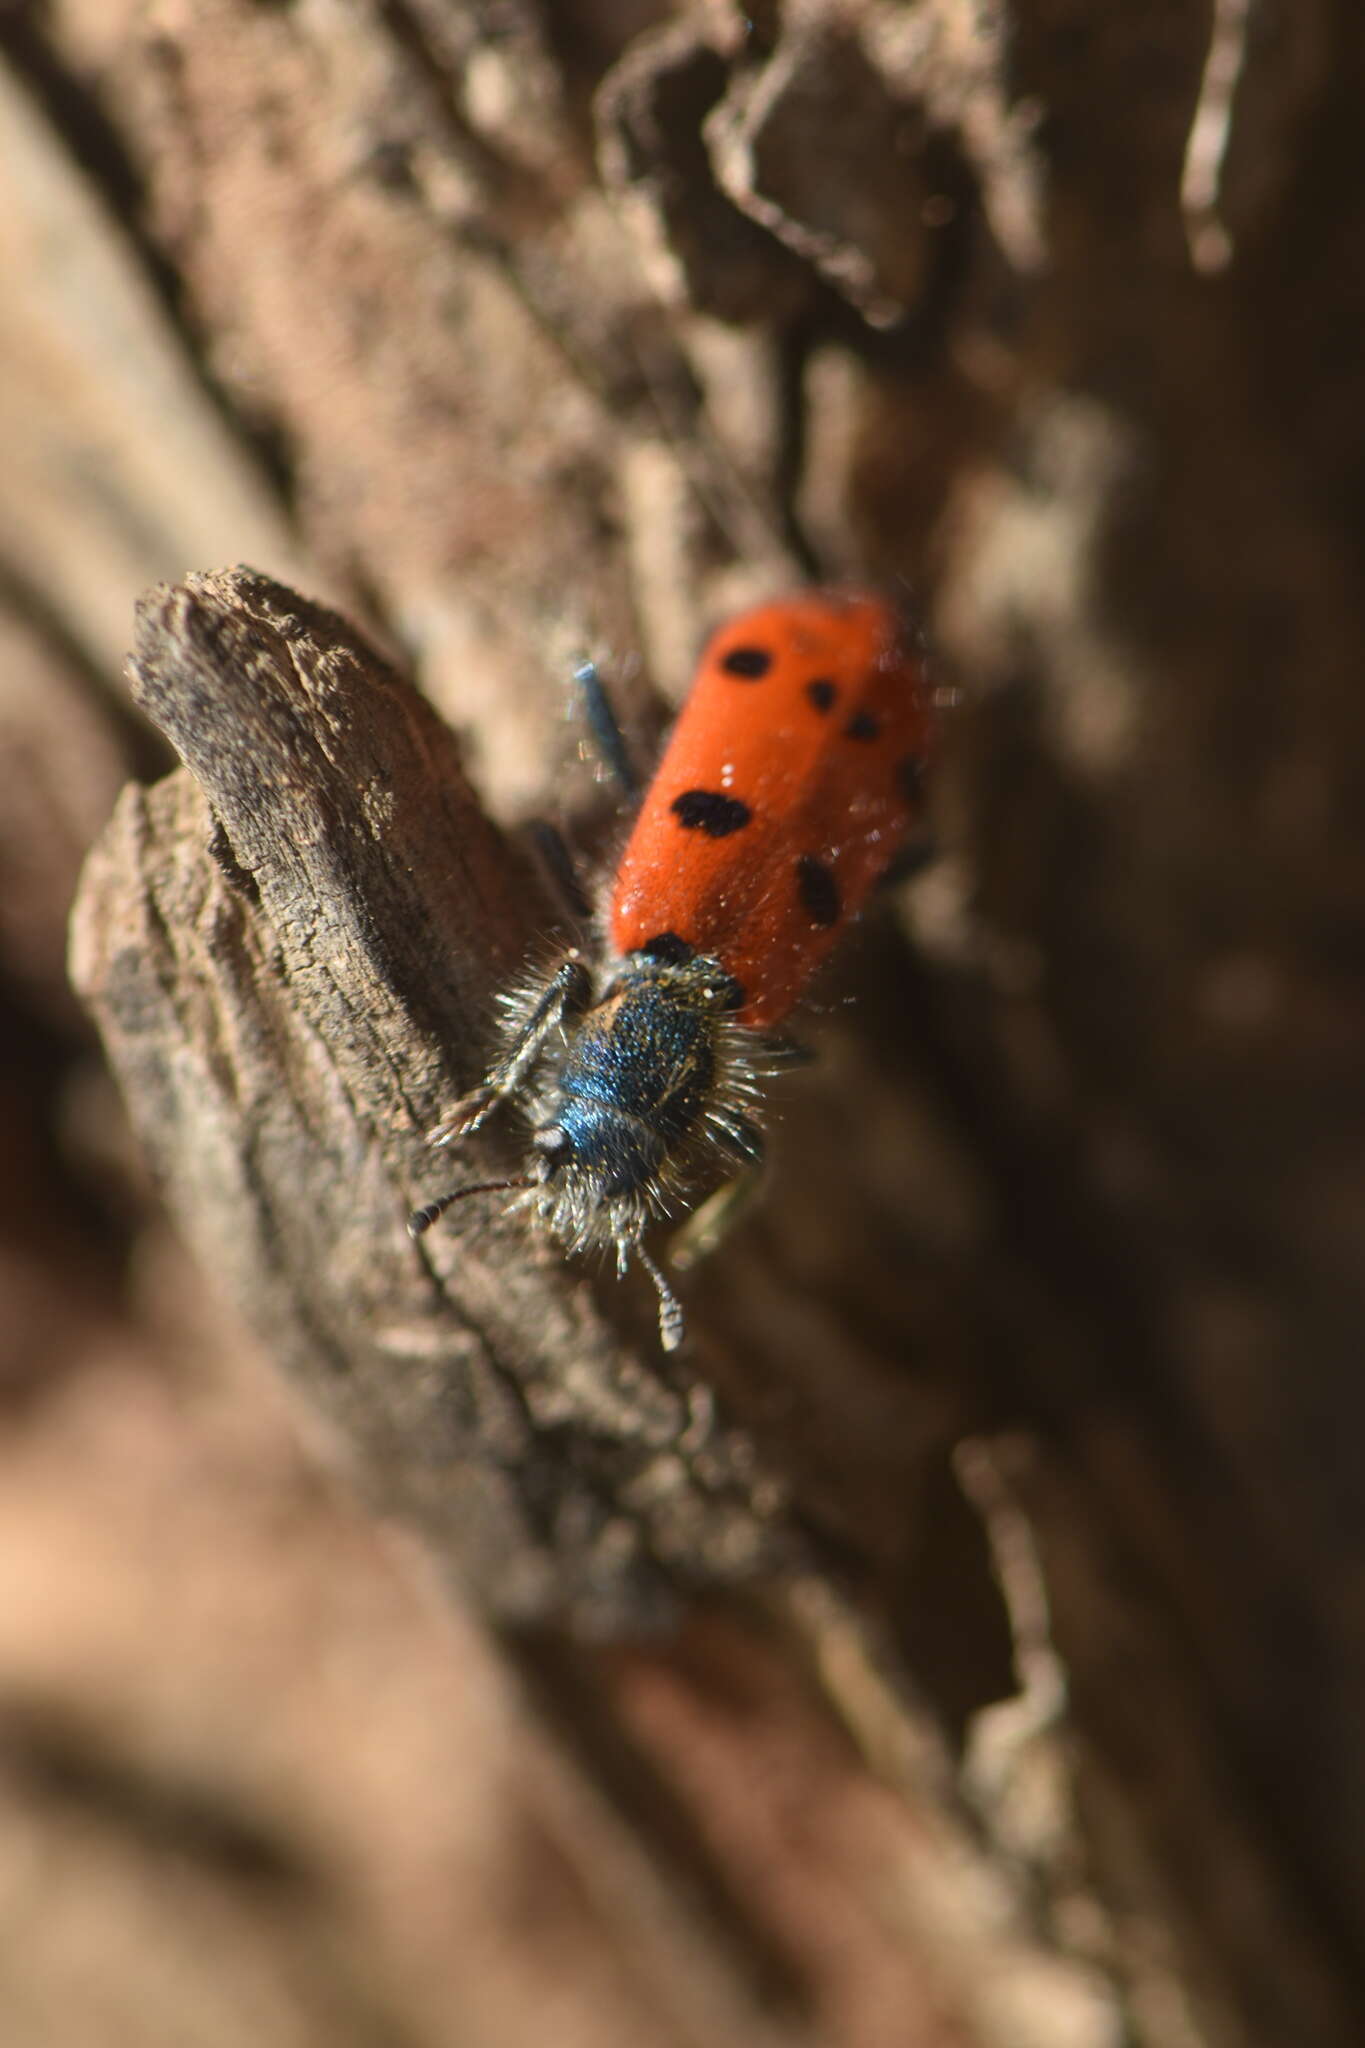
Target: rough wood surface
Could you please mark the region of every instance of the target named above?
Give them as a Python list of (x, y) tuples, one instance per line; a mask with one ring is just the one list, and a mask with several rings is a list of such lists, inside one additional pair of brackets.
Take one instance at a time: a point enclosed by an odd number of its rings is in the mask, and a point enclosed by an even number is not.
[[(54, 0), (0, 11), (0, 507), (0, 1226), (1, 1885), (35, 1935), (0, 1960), (5, 2038), (128, 2041), (643, 2039), (1008, 2048), (1347, 2048), (1365, 2004), (1360, 1139), (1362, 205), (1358, 7), (950, 0), (309, 2)], [(554, 931), (516, 828), (546, 810), (606, 859), (615, 827), (565, 725), (562, 676), (579, 645), (616, 657), (643, 750), (717, 613), (802, 575), (885, 579), (915, 593), (956, 696), (935, 798), (943, 858), (860, 933), (810, 1015), (819, 1066), (783, 1085), (771, 1198), (689, 1286), (695, 1345), (665, 1370), (646, 1301), (484, 1213), (413, 1249), (402, 1212), (442, 1178), (419, 1133), (482, 1060), (495, 987)], [(59, 969), (59, 911), (91, 842), (72, 956), (137, 1128), (138, 1153)]]
[(599, 1622), (648, 1608), (650, 1579), (671, 1566), (709, 1576), (751, 1575), (764, 1544), (742, 1446), (729, 1443), (697, 1391), (630, 1357), (580, 1287), (492, 1213), (412, 1245), (404, 1217), (427, 1187), (463, 1169), (427, 1152), (422, 1136), (479, 1073), (489, 986), (519, 969), (536, 910), (531, 872), (516, 868), (475, 806), (451, 735), (428, 706), (337, 619), (250, 572), (234, 571), (154, 594), (142, 605), (133, 692), (193, 772), (127, 791), (87, 870), (73, 931), (73, 978), (98, 1018), (121, 1085), (199, 1257), (401, 1500), (442, 1531), (449, 1555), (506, 1615), (576, 1607)]

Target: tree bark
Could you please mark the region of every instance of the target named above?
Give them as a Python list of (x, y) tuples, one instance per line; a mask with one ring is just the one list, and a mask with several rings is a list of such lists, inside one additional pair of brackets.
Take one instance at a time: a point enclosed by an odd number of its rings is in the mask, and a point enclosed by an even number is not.
[[(11, 1890), (44, 1932), (0, 1971), (14, 2039), (508, 2040), (1279, 2046), (1354, 2042), (1363, 1997), (1361, 1311), (1360, 355), (1357, 11), (1176, 1), (1159, 11), (870, 0), (473, 6), (59, 1), (0, 14), (0, 154), (14, 291), (0, 326), (0, 647), (0, 949), (11, 1001), (3, 1114), (12, 1422), (0, 1452), (0, 1673)], [(686, 1285), (690, 1345), (665, 1361), (646, 1291), (565, 1259), (495, 1205), (465, 1205), (415, 1248), (403, 1215), (444, 1183), (422, 1134), (484, 1071), (497, 993), (564, 938), (522, 828), (548, 813), (604, 874), (621, 825), (579, 754), (563, 681), (584, 646), (619, 672), (632, 746), (654, 744), (704, 628), (733, 604), (812, 577), (909, 587), (943, 688), (937, 862), (865, 921), (801, 1021), (819, 1063), (777, 1084), (775, 1161), (763, 1205)], [(158, 1192), (145, 1184), (57, 965), (61, 905), (87, 847), (70, 957)], [(516, 1161), (496, 1130), (466, 1147), (479, 1179)], [(62, 1869), (56, 1912), (24, 1870)]]

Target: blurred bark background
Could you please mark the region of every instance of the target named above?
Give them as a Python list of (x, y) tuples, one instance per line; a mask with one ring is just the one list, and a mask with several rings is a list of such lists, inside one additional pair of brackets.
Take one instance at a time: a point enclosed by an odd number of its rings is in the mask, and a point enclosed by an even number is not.
[[(1056, 0), (484, 0), (10, 0), (0, 7), (0, 1362), (0, 2029), (15, 2044), (772, 2043), (774, 2048), (1257, 2048), (1358, 2042), (1365, 2000), (1365, 1394), (1365, 804), (1365, 191), (1360, 146), (1365, 20), (1351, 0)], [(924, 615), (950, 709), (934, 803), (940, 859), (857, 933), (802, 1024), (821, 1062), (782, 1084), (768, 1199), (686, 1287), (693, 1341), (666, 1364), (646, 1293), (569, 1264), (490, 1209), (411, 1247), (402, 1214), (443, 1182), (420, 1132), (483, 1062), (495, 991), (554, 930), (520, 827), (547, 813), (607, 859), (616, 825), (565, 714), (574, 651), (611, 656), (642, 756), (724, 610), (812, 576), (906, 589)]]

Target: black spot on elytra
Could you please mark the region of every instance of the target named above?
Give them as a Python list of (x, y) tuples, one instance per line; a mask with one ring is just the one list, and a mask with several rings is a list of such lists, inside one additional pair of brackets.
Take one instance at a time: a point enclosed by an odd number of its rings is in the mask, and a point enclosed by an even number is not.
[(683, 792), (672, 801), (671, 810), (685, 829), (702, 831), (711, 838), (723, 838), (743, 829), (750, 821), (752, 814), (749, 806), (741, 800), (713, 791), (694, 789)]
[(918, 807), (923, 802), (924, 784), (924, 763), (920, 757), (911, 755), (905, 757), (897, 764), (896, 775), (900, 789), (907, 802), (913, 807)]
[(845, 736), (858, 741), (872, 741), (878, 738), (882, 730), (882, 723), (875, 715), (866, 711), (858, 711), (848, 720), (843, 729)]
[(835, 703), (838, 692), (834, 682), (826, 678), (818, 678), (808, 682), (805, 687), (806, 697), (816, 710), (823, 714), (828, 713)]
[(830, 866), (814, 855), (801, 855), (796, 864), (797, 893), (802, 907), (813, 924), (827, 927), (836, 924), (841, 914), (842, 902), (837, 882)]
[(741, 645), (730, 649), (720, 658), (720, 666), (724, 672), (738, 679), (749, 681), (761, 679), (768, 673), (774, 658), (769, 650), (755, 645)]
[(683, 965), (693, 958), (695, 950), (690, 943), (671, 930), (655, 934), (636, 950), (652, 959), (668, 965)]

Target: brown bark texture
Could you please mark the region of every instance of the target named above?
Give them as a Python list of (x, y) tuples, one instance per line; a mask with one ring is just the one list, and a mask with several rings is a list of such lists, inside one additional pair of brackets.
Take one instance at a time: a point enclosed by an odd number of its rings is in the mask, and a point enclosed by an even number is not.
[[(1365, 1450), (1365, 803), (1364, 20), (1353, 0), (763, 0), (10, 0), (0, 12), (0, 1757), (0, 2039), (97, 2047), (744, 2043), (746, 2048), (1349, 2048), (1365, 2021)], [(488, 1063), (499, 992), (574, 936), (537, 847), (547, 818), (603, 879), (624, 822), (575, 725), (567, 679), (584, 649), (603, 662), (640, 760), (658, 744), (705, 631), (737, 605), (812, 581), (888, 588), (920, 616), (942, 707), (932, 861), (862, 920), (796, 1022), (817, 1059), (776, 1079), (764, 1198), (682, 1279), (689, 1339), (665, 1357), (645, 1280), (567, 1258), (496, 1199), (466, 1203), (414, 1245), (404, 1215), (452, 1181), (518, 1170), (511, 1120), (434, 1155), (424, 1134)]]

